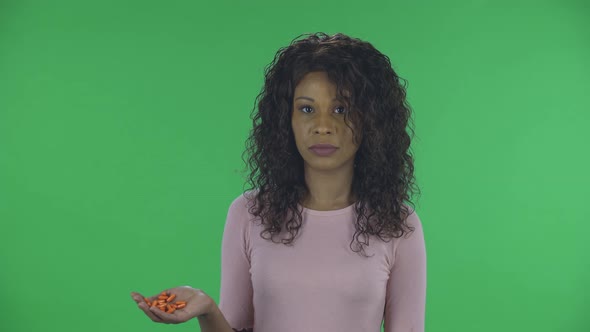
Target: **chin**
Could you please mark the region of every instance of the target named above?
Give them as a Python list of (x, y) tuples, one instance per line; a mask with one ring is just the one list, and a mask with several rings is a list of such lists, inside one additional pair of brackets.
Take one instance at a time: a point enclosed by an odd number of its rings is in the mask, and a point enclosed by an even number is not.
[(343, 167), (344, 165), (333, 160), (326, 160), (319, 162), (316, 160), (310, 162), (306, 162), (307, 166), (312, 169), (324, 171), (333, 170)]

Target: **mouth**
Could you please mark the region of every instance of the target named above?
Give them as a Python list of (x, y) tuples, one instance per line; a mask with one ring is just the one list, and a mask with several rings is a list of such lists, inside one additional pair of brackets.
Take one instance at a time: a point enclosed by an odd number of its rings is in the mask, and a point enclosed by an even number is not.
[(333, 145), (324, 143), (319, 143), (321, 144), (315, 144), (311, 146), (310, 145), (310, 149), (335, 149), (339, 148)]
[(334, 153), (338, 148), (332, 145), (328, 144), (318, 144), (310, 147), (309, 150), (313, 152), (315, 154), (319, 156), (328, 156)]

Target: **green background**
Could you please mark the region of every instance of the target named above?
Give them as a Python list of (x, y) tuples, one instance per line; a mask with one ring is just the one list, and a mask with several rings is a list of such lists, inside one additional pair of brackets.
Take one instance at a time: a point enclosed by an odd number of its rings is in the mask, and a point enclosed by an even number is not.
[(590, 131), (590, 11), (586, 1), (475, 1), (437, 2), (375, 1), (257, 1), (0, 1), (0, 302), (0, 331), (198, 331), (197, 320), (175, 326), (152, 323), (136, 306), (129, 295), (130, 290), (153, 295), (165, 288), (188, 284), (201, 289), (219, 301), (220, 247), (227, 208), (243, 189), (241, 152), (252, 124), (249, 116), (263, 81), (263, 70), (278, 49), (300, 34), (314, 31), (342, 32), (368, 41), (390, 57), (396, 71), (409, 81), (408, 94), (414, 113), (417, 135), (413, 143), (417, 180), (422, 192), (415, 204), (424, 226), (428, 261), (426, 331), (590, 331), (590, 255), (588, 199), (590, 195)]

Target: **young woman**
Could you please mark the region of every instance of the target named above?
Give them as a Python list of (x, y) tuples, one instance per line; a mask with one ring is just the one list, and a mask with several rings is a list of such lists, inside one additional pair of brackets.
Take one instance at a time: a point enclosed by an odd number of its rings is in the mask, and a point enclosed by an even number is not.
[(414, 167), (411, 146), (411, 113), (402, 79), (395, 73), (388, 58), (367, 42), (341, 34), (316, 33), (297, 38), (287, 47), (280, 49), (265, 73), (265, 82), (253, 114), (253, 127), (245, 152), (250, 170), (248, 182), (252, 186), (230, 204), (223, 235), (221, 285), (219, 306), (202, 290), (186, 287), (169, 289), (187, 302), (186, 308), (167, 314), (154, 307), (148, 308), (140, 294), (131, 293), (140, 308), (155, 322), (178, 323), (197, 317), (203, 331), (248, 331), (263, 332), (324, 331), (379, 332), (383, 323), (386, 332), (424, 332), (426, 292), (426, 251), (421, 221), (415, 211), (409, 207), (411, 194), (420, 193), (414, 182)]

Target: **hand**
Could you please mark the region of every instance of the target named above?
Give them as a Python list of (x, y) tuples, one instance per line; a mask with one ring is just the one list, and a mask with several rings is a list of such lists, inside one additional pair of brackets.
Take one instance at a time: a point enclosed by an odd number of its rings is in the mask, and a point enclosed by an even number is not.
[[(152, 321), (167, 324), (176, 324), (185, 322), (195, 317), (203, 316), (209, 313), (214, 302), (209, 296), (199, 289), (195, 289), (188, 286), (175, 287), (177, 288), (166, 289), (165, 291), (176, 295), (175, 301), (185, 301), (186, 305), (184, 308), (176, 310), (172, 313), (167, 313), (155, 307), (156, 306), (149, 307), (145, 301), (143, 296), (136, 292), (131, 292), (131, 296), (138, 306)], [(157, 299), (159, 292), (158, 294), (150, 297), (145, 297), (151, 302)]]

